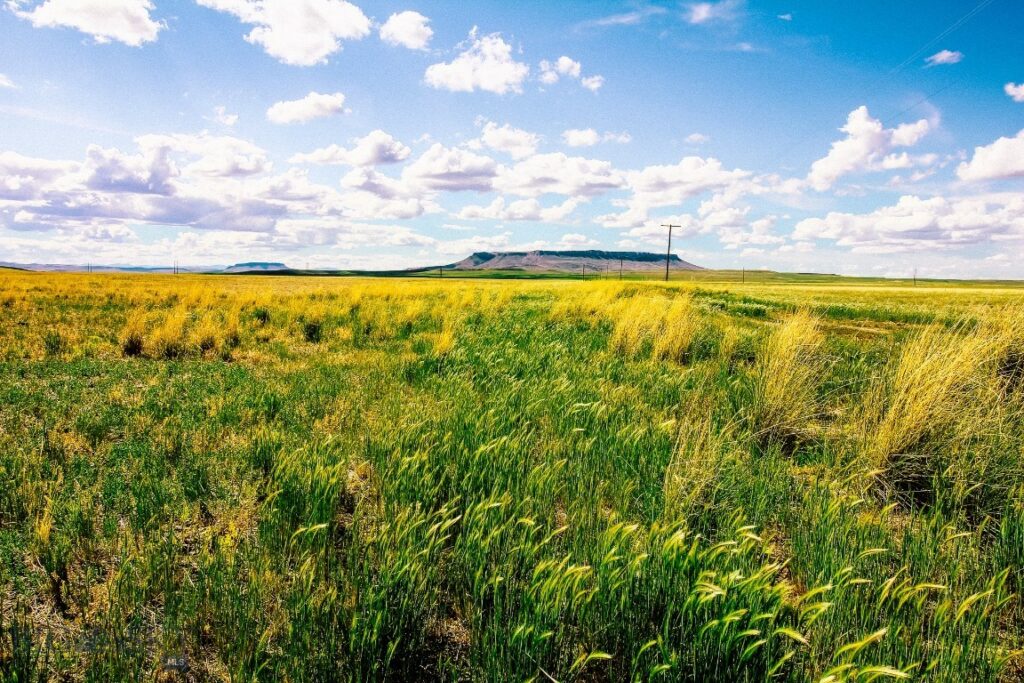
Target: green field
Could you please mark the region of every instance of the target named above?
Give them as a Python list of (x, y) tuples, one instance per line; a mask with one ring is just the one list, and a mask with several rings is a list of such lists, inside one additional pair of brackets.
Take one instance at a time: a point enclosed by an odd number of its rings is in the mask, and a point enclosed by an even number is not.
[(0, 681), (85, 680), (373, 681), (377, 680), (612, 681), (625, 680), (1024, 681), (1024, 376), (1024, 289), (995, 283), (900, 282), (770, 274), (704, 273), (673, 281), (329, 278), (250, 276), (72, 275), (0, 271)]

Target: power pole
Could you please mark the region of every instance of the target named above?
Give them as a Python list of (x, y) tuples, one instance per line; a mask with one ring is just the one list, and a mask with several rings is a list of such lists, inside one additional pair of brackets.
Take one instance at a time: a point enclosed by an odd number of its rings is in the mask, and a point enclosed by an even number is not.
[(582, 267), (582, 278), (585, 282), (585, 264), (583, 264)]
[(917, 284), (917, 269), (915, 266), (913, 273), (913, 284), (915, 288)]
[(745, 283), (745, 267), (741, 269), (742, 276), (741, 274), (742, 279), (741, 281), (744, 285)]
[(681, 225), (664, 224), (660, 227), (666, 227), (669, 229), (668, 236), (668, 242), (665, 265), (665, 281), (669, 281), (669, 273), (671, 250), (671, 246), (672, 228), (681, 228)]
[(623, 259), (620, 258), (620, 269), (619, 276), (620, 282), (623, 278)]

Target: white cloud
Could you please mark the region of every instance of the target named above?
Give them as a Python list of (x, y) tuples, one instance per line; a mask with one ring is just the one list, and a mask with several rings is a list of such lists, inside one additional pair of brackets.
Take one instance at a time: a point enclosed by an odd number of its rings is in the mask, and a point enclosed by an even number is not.
[(600, 246), (600, 242), (583, 234), (577, 233), (567, 233), (562, 236), (558, 243), (554, 244), (554, 249), (561, 250), (581, 250)]
[(515, 128), (507, 124), (500, 126), (493, 122), (487, 120), (483, 125), (481, 137), (473, 140), (467, 145), (472, 149), (486, 148), (507, 153), (514, 159), (518, 160), (529, 156), (535, 153), (540, 143), (540, 136), (524, 130)]
[(315, 91), (298, 100), (277, 102), (267, 110), (267, 119), (274, 123), (280, 124), (305, 123), (314, 119), (339, 114), (344, 112), (345, 97), (342, 93), (322, 94)]
[(716, 21), (728, 21), (736, 18), (740, 0), (722, 0), (718, 2), (703, 2), (693, 3), (687, 6), (684, 17), (687, 22), (694, 25), (704, 24)]
[(895, 204), (864, 214), (831, 212), (824, 218), (805, 219), (797, 224), (792, 235), (794, 240), (833, 240), (839, 246), (866, 253), (885, 253), (955, 246), (1024, 239), (1024, 193), (1006, 193), (961, 198), (904, 196)]
[(430, 19), (415, 11), (404, 11), (392, 14), (379, 30), (380, 39), (391, 45), (404, 47), (415, 50), (426, 50), (434, 32), (429, 26)]
[(382, 218), (391, 219), (407, 219), (417, 217), (428, 212), (436, 212), (441, 210), (415, 189), (410, 187), (404, 182), (385, 175), (371, 168), (355, 168), (341, 179), (340, 185), (348, 190), (338, 200), (338, 205), (346, 215), (366, 219)]
[(581, 72), (581, 63), (563, 55), (553, 63), (547, 60), (541, 61), (539, 65), (541, 72), (540, 79), (542, 83), (549, 85), (557, 83), (561, 76), (565, 76), (576, 79), (580, 78)]
[(254, 27), (245, 38), (248, 42), (261, 46), (267, 53), (285, 64), (300, 66), (309, 66), (326, 63), (328, 57), (342, 49), (342, 40), (357, 40), (368, 36), (372, 23), (360, 8), (344, 0), (195, 0), (201, 5), (234, 15), (241, 21)]
[(475, 27), (469, 34), (468, 45), (462, 44), (463, 51), (452, 61), (434, 64), (428, 67), (425, 73), (425, 82), (433, 88), (459, 92), (472, 92), (478, 89), (497, 94), (521, 93), (523, 84), (529, 73), (529, 65), (515, 61), (512, 55), (512, 46), (497, 33), (479, 37)]
[(460, 210), (456, 217), (462, 220), (540, 221), (547, 222), (560, 222), (569, 217), (581, 203), (579, 200), (570, 198), (558, 205), (545, 208), (535, 199), (526, 199), (514, 201), (506, 204), (505, 198), (499, 197), (486, 206), (470, 205)]
[(435, 143), (417, 159), (404, 168), (402, 176), (403, 180), (411, 185), (437, 191), (487, 191), (491, 189), (493, 181), (497, 174), (498, 165), (493, 159), (461, 149), (446, 148), (439, 143)]
[(945, 49), (930, 56), (925, 59), (927, 66), (948, 65), (959, 63), (964, 57), (963, 53), (956, 51), (952, 51)]
[(768, 216), (751, 221), (747, 224), (741, 225), (732, 224), (722, 227), (718, 232), (719, 241), (728, 251), (752, 245), (763, 246), (785, 243), (785, 239), (773, 232), (777, 218), (773, 216)]
[(978, 181), (993, 180), (1024, 176), (1024, 130), (1021, 130), (1014, 138), (1001, 137), (989, 145), (976, 147), (973, 156), (969, 162), (960, 163), (956, 173), (960, 179), (967, 181)]
[(685, 142), (692, 145), (701, 145), (706, 143), (710, 141), (710, 137), (704, 134), (698, 132), (694, 132), (689, 135), (685, 138)]
[(347, 149), (335, 144), (304, 154), (296, 154), (289, 159), (289, 163), (296, 164), (304, 163), (325, 165), (334, 164), (344, 164), (359, 167), (398, 163), (405, 160), (411, 153), (411, 149), (384, 131), (378, 129), (370, 132), (364, 137), (355, 139), (352, 149)]
[(182, 168), (182, 173), (189, 175), (225, 177), (238, 177), (254, 175), (268, 171), (272, 168), (265, 151), (251, 142), (230, 136), (216, 136), (204, 133), (197, 135), (180, 134), (172, 135), (146, 135), (138, 137), (136, 141), (143, 154), (156, 159), (162, 154), (182, 154), (197, 159)]
[(562, 136), (564, 143), (572, 147), (588, 147), (598, 144), (601, 140), (600, 134), (592, 127), (587, 129), (570, 129), (563, 132)]
[(30, 200), (40, 198), (45, 188), (49, 188), (62, 179), (69, 177), (81, 167), (79, 163), (67, 161), (54, 161), (29, 157), (10, 151), (0, 152), (0, 203), (4, 200)]
[(668, 11), (666, 8), (654, 5), (650, 5), (634, 11), (606, 16), (593, 20), (585, 21), (578, 25), (580, 28), (595, 27), (602, 28), (606, 27), (629, 26), (637, 25), (654, 16), (665, 15)]
[(150, 0), (47, 0), (27, 10), (23, 8), (25, 0), (12, 0), (7, 3), (16, 15), (31, 22), (36, 27), (69, 27), (91, 36), (99, 43), (120, 42), (130, 46), (137, 47), (157, 39), (159, 31), (165, 27), (163, 22), (154, 20), (150, 14), (154, 7)]
[(783, 13), (785, 14), (781, 14), (777, 15), (777, 18), (783, 21), (789, 22), (793, 20), (793, 16), (792, 13)]
[(8, 77), (4, 74), (0, 73), (0, 88), (5, 88), (14, 89), (17, 87), (13, 81)]
[(925, 118), (911, 124), (903, 124), (893, 129), (885, 129), (881, 121), (872, 117), (864, 105), (850, 112), (846, 124), (839, 130), (847, 134), (844, 139), (832, 143), (829, 153), (812, 164), (807, 181), (815, 190), (824, 191), (832, 187), (839, 178), (849, 173), (885, 169), (884, 159), (893, 148), (916, 145), (932, 128), (932, 123)]
[(570, 157), (562, 153), (536, 154), (510, 167), (501, 167), (494, 187), (500, 191), (527, 197), (537, 197), (547, 194), (558, 194), (576, 198), (595, 196), (624, 185), (624, 178), (609, 162), (578, 157)]
[(216, 106), (214, 109), (213, 120), (225, 126), (232, 127), (237, 123), (239, 116), (236, 114), (229, 114), (227, 111), (225, 106)]
[(553, 61), (543, 60), (539, 63), (540, 75), (539, 80), (546, 85), (553, 85), (559, 82), (562, 77), (579, 81), (581, 86), (596, 93), (603, 85), (605, 81), (604, 76), (596, 75), (582, 77), (582, 63), (564, 55)]
[(617, 227), (630, 228), (642, 226), (649, 218), (649, 209), (670, 206), (677, 206), (692, 198), (708, 192), (730, 192), (730, 197), (735, 197), (745, 191), (754, 191), (758, 189), (752, 182), (750, 173), (740, 169), (726, 170), (718, 159), (689, 156), (674, 165), (653, 165), (627, 174), (627, 183), (633, 194), (629, 200), (620, 204), (626, 208), (622, 213), (599, 216), (596, 220), (607, 227)]
[(568, 129), (562, 133), (563, 142), (567, 145), (573, 147), (586, 147), (593, 146), (601, 142), (613, 142), (621, 144), (625, 144), (632, 141), (632, 136), (627, 132), (615, 133), (610, 131), (603, 134), (598, 133), (595, 129), (590, 128), (586, 129)]
[(1016, 102), (1024, 102), (1024, 83), (1020, 84), (1015, 84), (1011, 82), (1004, 85), (1004, 92)]

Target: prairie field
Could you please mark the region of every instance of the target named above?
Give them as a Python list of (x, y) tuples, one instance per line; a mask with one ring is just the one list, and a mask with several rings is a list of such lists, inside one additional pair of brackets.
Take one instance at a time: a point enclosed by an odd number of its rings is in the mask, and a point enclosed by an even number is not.
[(702, 278), (677, 282), (45, 274), (0, 270), (0, 680), (393, 681), (708, 681), (1024, 681), (1024, 289), (994, 284), (906, 283), (792, 277), (742, 283)]

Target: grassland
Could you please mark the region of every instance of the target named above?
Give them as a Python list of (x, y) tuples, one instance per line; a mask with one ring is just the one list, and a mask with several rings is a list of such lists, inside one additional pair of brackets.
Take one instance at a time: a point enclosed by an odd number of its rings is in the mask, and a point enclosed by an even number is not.
[(558, 680), (1000, 681), (1022, 679), (1024, 548), (1024, 323), (1019, 288), (778, 278), (753, 282), (507, 281), (39, 274), (0, 272), (0, 680), (50, 680)]

